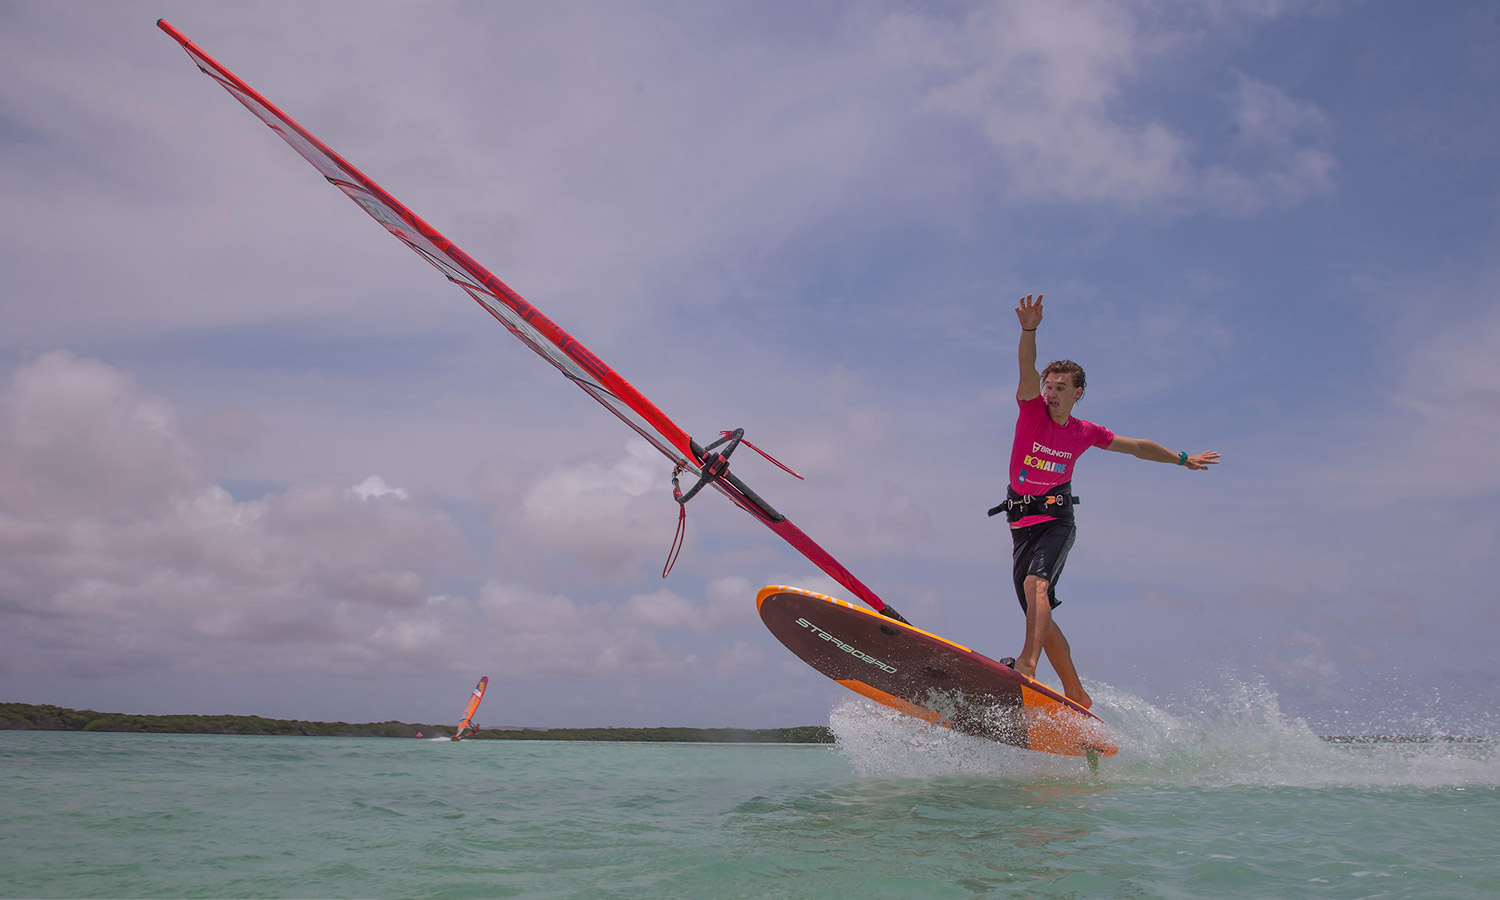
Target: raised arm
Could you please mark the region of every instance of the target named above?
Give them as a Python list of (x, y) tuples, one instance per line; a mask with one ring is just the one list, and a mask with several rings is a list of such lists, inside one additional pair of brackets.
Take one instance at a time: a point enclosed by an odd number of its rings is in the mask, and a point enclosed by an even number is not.
[(1022, 330), (1018, 347), (1019, 377), (1017, 399), (1021, 401), (1030, 400), (1040, 396), (1040, 376), (1036, 367), (1037, 350), (1036, 350), (1035, 333), (1043, 318), (1042, 295), (1038, 294), (1033, 301), (1032, 294), (1022, 298), (1015, 310)]
[(1127, 453), (1143, 460), (1182, 465), (1191, 470), (1206, 470), (1209, 466), (1218, 464), (1220, 453), (1213, 451), (1207, 451), (1192, 455), (1170, 450), (1158, 443), (1143, 439), (1130, 438), (1117, 435), (1106, 449), (1114, 452)]

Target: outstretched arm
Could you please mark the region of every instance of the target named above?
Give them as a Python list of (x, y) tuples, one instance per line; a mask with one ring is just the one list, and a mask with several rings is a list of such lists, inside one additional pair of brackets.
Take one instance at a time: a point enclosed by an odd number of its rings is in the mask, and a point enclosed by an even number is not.
[(1037, 294), (1034, 301), (1031, 294), (1022, 299), (1015, 310), (1022, 330), (1018, 348), (1019, 376), (1017, 399), (1021, 401), (1030, 400), (1040, 396), (1040, 376), (1036, 368), (1036, 353), (1035, 332), (1042, 320), (1043, 314), (1042, 295)]
[(1143, 439), (1130, 438), (1117, 435), (1106, 449), (1115, 452), (1127, 453), (1144, 460), (1183, 465), (1191, 470), (1206, 470), (1209, 466), (1218, 464), (1220, 456), (1219, 452), (1209, 451), (1185, 456), (1181, 453), (1170, 450), (1155, 442)]

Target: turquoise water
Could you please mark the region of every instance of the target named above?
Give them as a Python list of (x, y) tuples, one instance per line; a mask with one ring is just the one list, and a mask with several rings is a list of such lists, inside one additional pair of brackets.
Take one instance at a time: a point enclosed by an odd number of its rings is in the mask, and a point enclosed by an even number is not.
[(837, 746), (634, 744), (0, 732), (0, 897), (868, 898), (1492, 898), (1500, 896), (1500, 757), (1493, 739), (1391, 744), (1330, 744), (1276, 710), (1274, 698), (1250, 697), (1211, 712), (1174, 716), (1128, 697), (1105, 695), (1099, 708), (1117, 727), (1123, 751), (1092, 777), (1081, 761), (1043, 756), (943, 732), (854, 699), (832, 711)]

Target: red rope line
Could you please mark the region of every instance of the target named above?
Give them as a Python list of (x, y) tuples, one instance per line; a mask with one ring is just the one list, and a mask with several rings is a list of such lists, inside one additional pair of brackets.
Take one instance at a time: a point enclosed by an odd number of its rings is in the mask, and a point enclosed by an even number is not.
[(685, 506), (679, 506), (679, 519), (675, 537), (662, 573), (662, 579), (666, 578), (674, 566), (683, 546), (685, 537), (685, 521), (686, 515)]

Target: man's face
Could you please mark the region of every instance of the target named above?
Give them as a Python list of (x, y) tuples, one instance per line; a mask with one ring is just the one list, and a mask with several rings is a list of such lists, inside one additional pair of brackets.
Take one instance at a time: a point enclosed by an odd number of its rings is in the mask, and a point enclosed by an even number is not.
[(1071, 372), (1054, 372), (1048, 374), (1043, 381), (1041, 393), (1050, 413), (1055, 415), (1068, 414), (1082, 391), (1073, 385), (1073, 377)]

